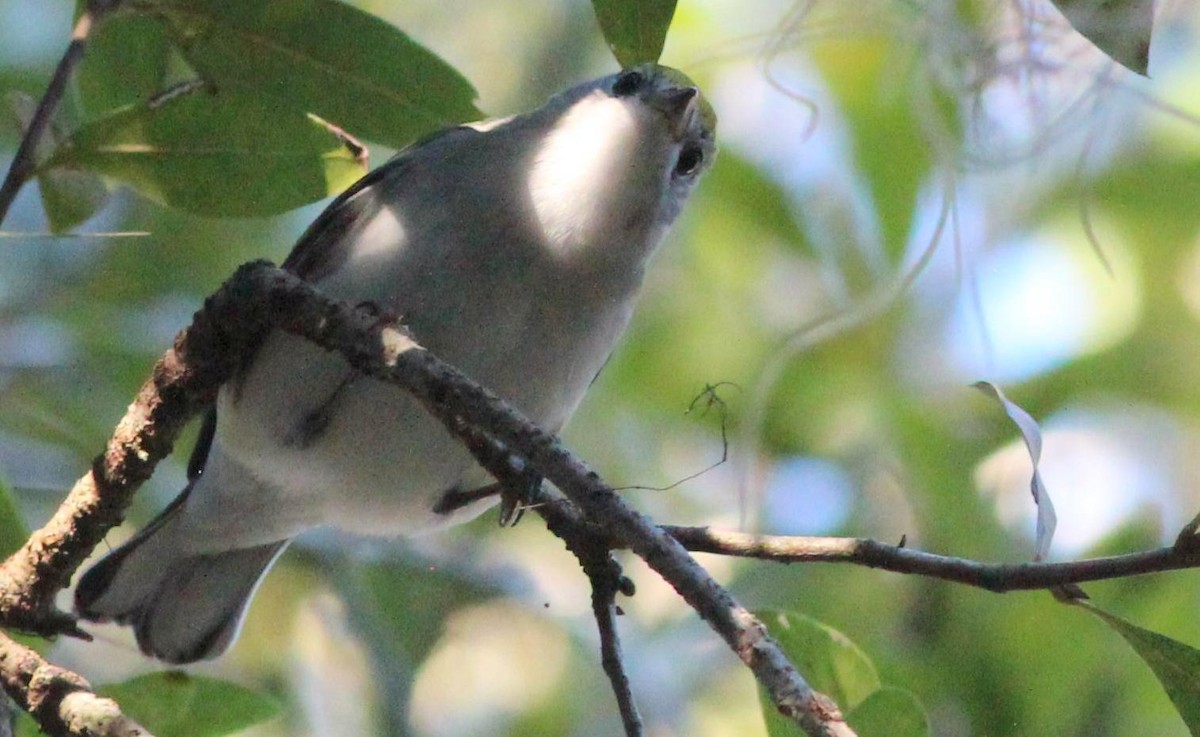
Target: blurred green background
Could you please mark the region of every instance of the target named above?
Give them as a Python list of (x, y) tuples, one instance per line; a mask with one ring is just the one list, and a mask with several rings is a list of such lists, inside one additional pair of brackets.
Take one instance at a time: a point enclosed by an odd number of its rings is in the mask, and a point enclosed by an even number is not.
[[(722, 422), (727, 423), (729, 461), (670, 490), (627, 489), (626, 497), (659, 521), (792, 534), (860, 535), (987, 561), (1026, 561), (1033, 551), (1028, 457), (1013, 426), (970, 382), (993, 380), (1043, 424), (1043, 474), (1059, 514), (1054, 560), (1164, 545), (1200, 508), (1200, 248), (1200, 14), (1182, 0), (1159, 3), (1149, 81), (1112, 65), (1044, 3), (681, 1), (662, 60), (696, 78), (719, 112), (721, 156), (655, 261), (631, 332), (566, 433), (569, 444), (617, 486), (666, 487), (722, 458)], [(287, 713), (253, 735), (612, 735), (621, 727), (599, 664), (586, 584), (571, 557), (534, 517), (502, 531), (491, 514), (462, 529), (412, 541), (361, 540), (320, 530), (291, 550), (261, 588), (238, 645), (221, 661), (193, 668), (277, 694)], [(274, 218), (210, 219), (170, 210), (124, 188), (69, 237), (52, 237), (35, 185), (24, 189), (0, 236), (0, 466), (31, 526), (42, 522), (102, 445), (157, 357), (202, 301), (240, 263), (260, 256), (280, 261), (322, 202)], [(883, 681), (917, 693), (938, 735), (1180, 735), (1188, 733), (1144, 663), (1097, 619), (1036, 592), (1000, 596), (943, 583), (847, 567), (765, 565), (703, 556), (703, 562), (749, 606), (799, 611), (850, 635), (877, 664)], [(534, 107), (560, 88), (616, 69), (587, 1), (499, 0), (471, 3), (357, 2), (439, 55), (475, 86), (480, 110), (499, 116)], [(752, 678), (688, 608), (642, 564), (626, 561), (638, 588), (621, 621), (634, 686), (653, 736), (764, 735)], [(0, 89), (40, 95), (70, 32), (73, 5), (63, 0), (0, 0)], [(1181, 572), (1084, 587), (1106, 609), (1182, 641), (1200, 645), (1200, 574)], [(112, 24), (83, 68), (71, 104), (82, 119), (138, 97), (139, 69), (99, 70), (95, 64), (149, 53), (143, 33)], [(153, 670), (122, 630), (96, 627), (97, 643), (58, 642), (49, 655), (98, 684)], [(185, 454), (166, 462), (138, 498), (132, 519), (144, 523), (184, 485)], [(706, 385), (720, 383), (726, 411), (685, 412)], [(0, 165), (9, 162), (19, 134), (13, 121), (0, 126)], [(372, 145), (374, 166), (391, 152)]]

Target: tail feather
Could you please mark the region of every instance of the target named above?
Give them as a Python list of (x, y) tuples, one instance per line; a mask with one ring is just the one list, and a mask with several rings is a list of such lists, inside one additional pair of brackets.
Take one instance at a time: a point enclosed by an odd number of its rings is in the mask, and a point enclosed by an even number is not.
[(171, 663), (185, 663), (219, 656), (235, 640), (249, 603), (262, 577), (290, 541), (284, 540), (250, 548), (200, 554), (188, 553), (180, 517), (191, 486), (145, 529), (87, 571), (76, 588), (75, 607), (81, 616), (92, 621), (112, 621), (133, 626), (140, 649), (145, 653)]

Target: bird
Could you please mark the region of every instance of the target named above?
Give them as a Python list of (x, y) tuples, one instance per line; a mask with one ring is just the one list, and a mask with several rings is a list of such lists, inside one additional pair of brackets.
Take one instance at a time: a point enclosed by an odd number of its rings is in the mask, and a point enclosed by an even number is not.
[[(559, 433), (604, 365), (630, 320), (648, 261), (715, 155), (716, 116), (711, 105), (686, 75), (669, 67), (646, 63), (575, 86), (526, 114), (448, 128), (408, 147), (339, 195), (303, 233), (282, 266), (330, 297), (399, 316), (423, 346), (514, 405), (545, 430)], [(142, 653), (177, 665), (218, 657), (235, 641), (254, 593), (271, 566), (299, 533), (326, 525), (358, 534), (403, 537), (470, 520), (495, 502), (494, 497), (447, 505), (451, 497), (492, 482), (461, 445), (404, 391), (356, 373), (342, 358), (295, 336), (278, 331), (271, 333), (235, 377), (222, 386), (192, 455), (186, 488), (153, 521), (86, 571), (75, 589), (75, 610), (85, 620), (131, 625)]]

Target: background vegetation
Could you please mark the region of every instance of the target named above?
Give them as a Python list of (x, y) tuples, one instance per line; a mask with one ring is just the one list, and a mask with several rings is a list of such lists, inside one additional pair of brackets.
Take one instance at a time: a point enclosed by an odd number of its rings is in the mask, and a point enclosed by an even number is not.
[[(1197, 129), (1200, 15), (1186, 2), (1159, 2), (1148, 80), (1114, 64), (1043, 2), (810, 2), (683, 0), (676, 12), (662, 60), (694, 76), (718, 109), (722, 154), (655, 263), (632, 331), (567, 433), (568, 443), (619, 485), (663, 488), (720, 460), (729, 437), (727, 463), (665, 491), (631, 487), (624, 494), (659, 521), (793, 534), (859, 535), (982, 560), (1026, 561), (1033, 551), (1028, 455), (1004, 413), (968, 385), (993, 380), (1040, 421), (1045, 437), (1042, 472), (1059, 513), (1052, 560), (1136, 550), (1167, 544), (1199, 509), (1200, 133)], [(96, 453), (155, 359), (202, 301), (239, 263), (262, 256), (280, 261), (322, 203), (304, 205), (353, 180), (358, 166), (326, 128), (277, 105), (279, 79), (312, 77), (256, 48), (202, 46), (212, 18), (233, 19), (244, 2), (147, 2), (100, 28), (72, 89), (57, 152), (38, 184), (23, 189), (0, 240), (0, 472), (29, 524), (40, 524)], [(219, 662), (189, 669), (271, 693), (285, 708), (252, 734), (613, 735), (620, 725), (598, 662), (585, 582), (574, 561), (535, 519), (502, 531), (491, 514), (466, 528), (415, 541), (354, 540), (320, 531), (288, 554), (262, 588), (237, 648)], [(750, 606), (799, 612), (847, 634), (878, 669), (878, 679), (917, 694), (937, 735), (1188, 735), (1167, 694), (1128, 644), (1096, 617), (1039, 593), (997, 595), (924, 579), (843, 567), (771, 565), (705, 557), (704, 562)], [(445, 68), (374, 23), (347, 27), (310, 14), (328, 5), (278, 2), (272, 29), (362, 52), (364, 69), (426, 91), (414, 112), (374, 88), (312, 82), (308, 109), (371, 144), (372, 164), (437, 122), (524, 111), (566, 85), (616, 69), (589, 2), (557, 0), (451, 3), (356, 3), (441, 58)], [(631, 674), (652, 735), (755, 735), (766, 729), (750, 675), (674, 595), (631, 559), (638, 594), (622, 604)], [(70, 33), (70, 3), (0, 0), (0, 89), (39, 95)], [(1085, 586), (1104, 609), (1183, 642), (1200, 643), (1200, 580), (1190, 571)], [(102, 684), (157, 670), (119, 629), (97, 628), (98, 643), (57, 642), (50, 657)], [(232, 155), (212, 160), (133, 162), (109, 155), (111, 145), (186, 128), (196, 141), (232, 142)], [(145, 522), (184, 485), (181, 455), (140, 494), (134, 522)], [(198, 75), (216, 84), (222, 106), (201, 90), (151, 109), (151, 96)], [(718, 383), (723, 406), (686, 413), (705, 386)], [(261, 152), (283, 143), (296, 157), (276, 172)], [(5, 164), (20, 134), (15, 123), (0, 129)], [(138, 185), (136, 191), (81, 173), (84, 169)]]

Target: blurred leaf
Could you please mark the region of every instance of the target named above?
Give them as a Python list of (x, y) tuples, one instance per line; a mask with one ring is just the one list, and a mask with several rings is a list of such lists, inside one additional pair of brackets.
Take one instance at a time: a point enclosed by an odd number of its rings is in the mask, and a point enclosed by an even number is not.
[(675, 10), (676, 0), (593, 0), (592, 4), (605, 39), (622, 68), (627, 68), (644, 63), (654, 63), (659, 60)]
[(749, 227), (760, 228), (766, 233), (786, 243), (808, 251), (808, 241), (798, 224), (788, 192), (783, 186), (768, 176), (758, 166), (738, 156), (734, 150), (721, 152), (697, 196), (704, 199), (696, 208), (727, 217), (737, 216), (741, 228)]
[(150, 0), (137, 6), (140, 11), (163, 17), (178, 48), (203, 79), (222, 92), (242, 92), (276, 97), (277, 108), (314, 113), (359, 137), (399, 148), (431, 130), (481, 117), (474, 104), (475, 90), (458, 72), (427, 49), (381, 19), (337, 0)]
[(1185, 644), (1157, 633), (1144, 629), (1088, 603), (1080, 603), (1083, 607), (1097, 615), (1122, 636), (1154, 673), (1193, 737), (1200, 737), (1200, 651)]
[(874, 692), (847, 715), (847, 722), (854, 730), (859, 737), (928, 737), (931, 733), (926, 712), (914, 694), (900, 688), (885, 686)]
[(356, 565), (352, 575), (357, 586), (345, 592), (353, 605), (352, 614), (374, 635), (372, 645), (384, 645), (394, 655), (399, 653), (413, 664), (420, 663), (439, 640), (447, 615), (468, 604), (494, 598), (502, 590), (474, 580), (463, 572), (446, 569), (433, 569), (430, 565), (394, 559), (370, 564)]
[(1035, 549), (1034, 561), (1044, 560), (1048, 553), (1057, 523), (1054, 507), (1040, 475), (1039, 467), (1042, 449), (1042, 436), (1039, 425), (1029, 413), (1006, 397), (1000, 388), (989, 382), (981, 381), (972, 384), (977, 389), (998, 401), (1011, 421), (1018, 427), (1031, 458), (1032, 466), (1031, 491), (1037, 510)]
[(126, 107), (84, 126), (49, 160), (47, 167), (88, 168), (129, 183), (151, 199), (201, 215), (234, 217), (276, 214), (339, 192), (365, 173), (364, 162), (320, 120), (272, 104), (271, 99), (232, 92), (213, 94), (194, 92), (160, 102)]
[[(755, 612), (810, 686), (834, 699), (843, 710), (850, 711), (880, 687), (879, 679), (874, 665), (862, 650), (841, 633), (817, 621), (798, 613), (773, 610)], [(760, 697), (769, 734), (773, 737), (801, 734), (794, 723), (780, 715), (765, 693), (760, 689)]]
[(44, 737), (44, 734), (34, 720), (25, 711), (18, 709), (13, 709), (16, 713), (16, 717), (14, 733), (15, 737)]
[[(29, 94), (19, 91), (8, 91), (5, 96), (5, 100), (8, 111), (17, 124), (18, 129), (23, 137), (29, 128), (36, 111), (39, 102)], [(34, 160), (39, 163), (48, 158), (53, 153), (61, 136), (61, 126), (56, 118), (52, 117), (50, 125), (45, 129), (45, 133), (36, 143), (34, 147)]]
[[(102, 179), (91, 172), (63, 168), (56, 170), (44, 172), (37, 177), (44, 208), (53, 232), (59, 233), (66, 231), (88, 219), (107, 202), (108, 191)], [(20, 92), (10, 91), (7, 96), (8, 107), (18, 123), (18, 128), (24, 136), (33, 118), (38, 104), (31, 96)], [(60, 119), (55, 116), (35, 147), (35, 162), (41, 163), (50, 158), (66, 137)]]
[(89, 219), (107, 203), (109, 192), (103, 179), (91, 172), (62, 167), (44, 171), (37, 176), (42, 202), (53, 233), (62, 233), (68, 231)]
[(1146, 75), (1153, 24), (1153, 0), (1051, 0), (1076, 30), (1117, 63), (1141, 75)]
[[(881, 36), (860, 36), (815, 45), (813, 54), (848, 123), (854, 146), (854, 161), (869, 187), (879, 224), (885, 251), (898, 261), (905, 252), (921, 187), (927, 178), (932, 162), (931, 143), (920, 123), (921, 107), (907, 96), (914, 86), (904, 77), (906, 62), (895, 58), (894, 40)], [(939, 113), (949, 114), (949, 108), (940, 105)]]
[(141, 676), (127, 681), (98, 688), (96, 693), (116, 700), (125, 713), (158, 737), (216, 737), (233, 733), (276, 717), (283, 711), (278, 701), (236, 684), (211, 678), (188, 675), (178, 670)]
[(0, 557), (6, 557), (20, 548), (29, 536), (29, 530), (19, 512), (11, 490), (4, 480), (0, 478)]
[[(1128, 235), (1139, 250), (1154, 254), (1158, 259), (1179, 253), (1179, 242), (1191, 238), (1200, 223), (1200, 209), (1193, 206), (1200, 195), (1200, 157), (1179, 152), (1150, 151), (1142, 155), (1125, 157), (1088, 184), (1094, 203), (1119, 217), (1133, 221), (1133, 227)], [(1047, 215), (1064, 206), (1077, 206), (1079, 187), (1078, 182), (1068, 182), (1063, 190), (1043, 200), (1051, 209)]]

